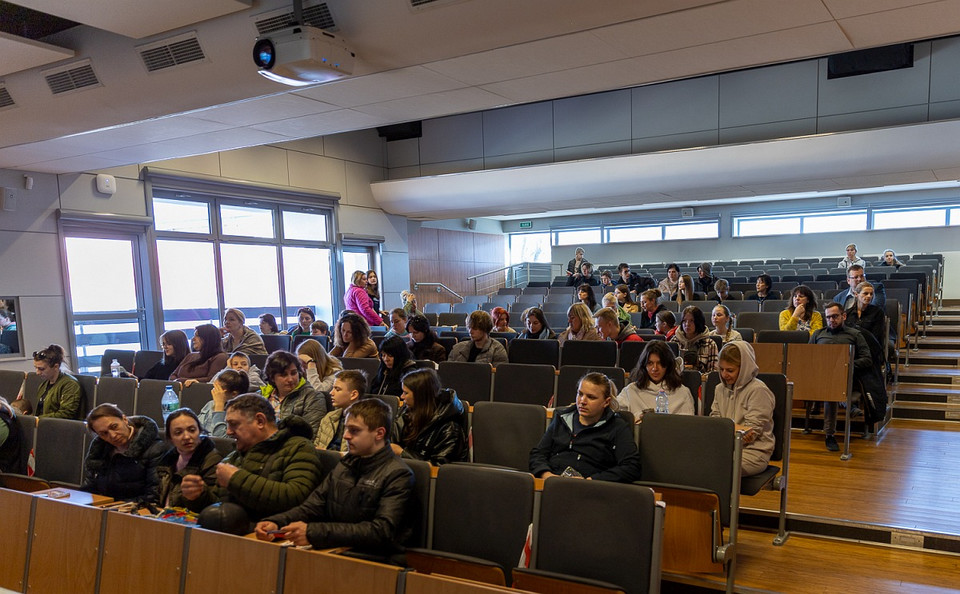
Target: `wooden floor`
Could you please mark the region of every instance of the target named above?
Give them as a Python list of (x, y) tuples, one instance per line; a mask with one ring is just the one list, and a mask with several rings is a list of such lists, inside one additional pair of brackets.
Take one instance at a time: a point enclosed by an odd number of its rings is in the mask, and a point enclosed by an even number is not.
[[(960, 588), (960, 556), (948, 554), (900, 549), (892, 547), (840, 541), (810, 536), (792, 535), (783, 546), (773, 546), (771, 533), (741, 530), (736, 586), (737, 592), (793, 592), (802, 593), (825, 592), (869, 592), (873, 594), (892, 592), (926, 593), (955, 592)], [(663, 592), (688, 591), (676, 583), (714, 589), (723, 589), (723, 576), (680, 576), (664, 575)]]
[[(823, 433), (817, 432), (805, 435), (795, 429), (792, 434), (788, 499), (788, 513), (924, 531), (960, 535), (960, 423), (894, 419), (878, 440), (852, 439), (853, 459), (841, 461), (838, 454), (825, 450)], [(773, 492), (761, 492), (758, 496), (742, 498), (740, 507), (777, 511), (779, 507), (779, 495)]]

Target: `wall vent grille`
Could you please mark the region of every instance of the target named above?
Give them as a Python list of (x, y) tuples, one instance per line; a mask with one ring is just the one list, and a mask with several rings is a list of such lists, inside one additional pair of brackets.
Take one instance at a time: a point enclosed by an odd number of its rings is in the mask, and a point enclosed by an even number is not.
[(4, 85), (0, 85), (0, 110), (11, 107), (15, 106), (15, 102), (7, 89)]
[[(305, 24), (330, 31), (336, 31), (337, 27), (327, 4), (323, 2), (312, 6), (304, 6), (302, 13)], [(255, 21), (256, 27), (259, 35), (265, 35), (289, 27), (294, 20), (293, 11), (282, 13)]]
[(148, 72), (155, 72), (195, 62), (205, 61), (206, 57), (195, 32), (191, 32), (144, 46), (139, 46), (137, 49)]
[(89, 60), (71, 64), (61, 67), (44, 71), (42, 73), (52, 93), (57, 95), (94, 87), (102, 86), (93, 69)]

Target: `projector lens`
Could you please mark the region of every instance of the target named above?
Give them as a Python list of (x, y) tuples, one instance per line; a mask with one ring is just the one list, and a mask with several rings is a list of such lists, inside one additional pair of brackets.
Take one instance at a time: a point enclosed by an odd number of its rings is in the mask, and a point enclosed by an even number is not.
[(253, 58), (256, 65), (261, 68), (268, 69), (272, 68), (276, 61), (276, 53), (274, 45), (270, 39), (261, 39), (256, 42), (253, 51)]

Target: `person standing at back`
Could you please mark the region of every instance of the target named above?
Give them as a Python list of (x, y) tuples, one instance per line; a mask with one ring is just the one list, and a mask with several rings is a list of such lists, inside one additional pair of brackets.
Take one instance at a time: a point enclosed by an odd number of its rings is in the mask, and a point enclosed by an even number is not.
[(367, 274), (361, 270), (357, 270), (353, 272), (351, 279), (351, 284), (347, 289), (344, 295), (344, 301), (345, 309), (355, 312), (359, 315), (371, 326), (378, 326), (383, 325), (383, 321), (378, 311), (373, 308), (372, 302), (366, 290), (367, 282)]

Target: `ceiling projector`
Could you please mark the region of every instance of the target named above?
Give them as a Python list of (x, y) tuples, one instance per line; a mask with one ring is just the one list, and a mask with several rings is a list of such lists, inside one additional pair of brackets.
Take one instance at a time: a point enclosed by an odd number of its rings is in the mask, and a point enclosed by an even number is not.
[(346, 45), (345, 41), (335, 35), (314, 27), (303, 25), (295, 25), (265, 36), (258, 37), (253, 48), (253, 57), (261, 75), (273, 81), (292, 86), (304, 86), (327, 82), (351, 75), (353, 70), (355, 55)]

